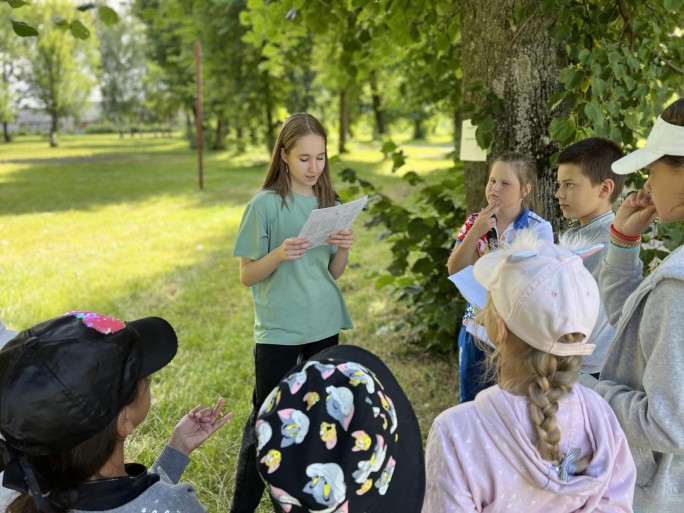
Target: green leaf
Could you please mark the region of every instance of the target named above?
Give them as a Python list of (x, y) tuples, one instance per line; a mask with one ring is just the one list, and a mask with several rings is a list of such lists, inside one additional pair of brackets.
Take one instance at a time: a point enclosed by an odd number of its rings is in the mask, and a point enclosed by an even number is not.
[(584, 107), (584, 112), (594, 125), (594, 128), (600, 127), (603, 123), (605, 116), (603, 115), (603, 111), (597, 102), (593, 101), (588, 103)]
[(375, 288), (378, 289), (382, 288), (388, 285), (391, 285), (395, 280), (395, 278), (391, 275), (381, 275), (375, 282)]
[(561, 91), (556, 93), (549, 99), (548, 104), (548, 110), (551, 111), (555, 110), (562, 101), (566, 98), (569, 93), (566, 91)]
[(640, 131), (641, 127), (637, 116), (633, 113), (628, 113), (624, 118), (624, 124), (630, 129), (636, 131)]
[(424, 179), (414, 171), (409, 171), (402, 176), (402, 179), (408, 182), (412, 186), (417, 184), (420, 183), (424, 182)]
[(577, 60), (582, 64), (587, 64), (588, 59), (590, 55), (590, 51), (588, 49), (584, 48), (580, 50), (577, 56)]
[(389, 140), (385, 142), (384, 142), (382, 146), (381, 150), (384, 154), (388, 154), (394, 152), (397, 148), (397, 146), (393, 141)]
[(578, 86), (582, 82), (583, 78), (583, 73), (577, 70), (573, 69), (568, 69), (563, 75), (563, 81), (566, 90), (572, 90)]
[(20, 37), (34, 37), (39, 35), (39, 32), (32, 26), (24, 22), (13, 19), (11, 19), (12, 26), (15, 33), (17, 35)]
[(392, 155), (392, 159), (393, 163), (392, 172), (393, 172), (400, 168), (404, 165), (406, 160), (402, 150), (399, 152), (394, 152)]
[(563, 144), (567, 144), (573, 140), (576, 130), (576, 125), (573, 119), (559, 118), (554, 118), (549, 125), (549, 133), (552, 139), (559, 141)]
[(630, 91), (634, 89), (636, 85), (636, 81), (634, 79), (627, 75), (625, 75), (624, 78), (624, 82), (627, 87)]
[(23, 6), (24, 5), (28, 5), (26, 4), (28, 3), (23, 0), (6, 0), (9, 5), (13, 8), (19, 8)]
[(96, 4), (94, 3), (86, 3), (78, 6), (77, 9), (79, 11), (84, 12), (88, 10), (90, 10), (96, 7)]
[(558, 43), (562, 43), (569, 39), (571, 34), (570, 29), (564, 25), (560, 24), (555, 26), (555, 27), (551, 29), (550, 34), (551, 38)]
[(63, 18), (59, 17), (52, 17), (52, 20), (59, 28), (64, 29), (69, 28), (69, 24), (67, 20)]
[(673, 12), (677, 11), (684, 6), (684, 0), (664, 0), (663, 4), (666, 10)]
[(70, 29), (72, 34), (75, 38), (83, 40), (88, 39), (90, 35), (90, 31), (78, 20), (71, 21)]
[(610, 139), (619, 144), (623, 143), (622, 138), (622, 134), (621, 130), (617, 127), (612, 127), (610, 131)]
[(476, 128), (476, 140), (481, 149), (487, 149), (490, 147), (493, 140), (493, 131), (482, 127), (481, 125)]
[(608, 82), (598, 77), (594, 77), (591, 81), (591, 87), (596, 96), (603, 97), (609, 90), (609, 86)]
[(103, 23), (107, 25), (113, 25), (119, 21), (119, 17), (115, 10), (107, 6), (102, 6), (98, 7), (98, 14)]

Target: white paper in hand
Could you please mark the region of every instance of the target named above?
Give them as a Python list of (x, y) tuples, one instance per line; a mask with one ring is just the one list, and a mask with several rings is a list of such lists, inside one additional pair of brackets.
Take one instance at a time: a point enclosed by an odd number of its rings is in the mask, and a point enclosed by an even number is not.
[(365, 196), (357, 200), (345, 204), (327, 208), (313, 210), (297, 237), (306, 239), (311, 242), (313, 247), (325, 244), (326, 239), (331, 235), (345, 229), (349, 229), (367, 202), (369, 196)]
[(469, 265), (460, 271), (450, 276), (449, 279), (451, 281), (456, 285), (460, 292), (467, 301), (479, 309), (483, 307), (486, 301), (487, 291), (475, 280), (473, 273), (473, 266)]

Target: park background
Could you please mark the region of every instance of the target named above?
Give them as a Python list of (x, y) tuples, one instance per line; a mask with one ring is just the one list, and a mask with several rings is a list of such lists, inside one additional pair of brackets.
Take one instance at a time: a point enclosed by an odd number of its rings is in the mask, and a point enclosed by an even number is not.
[[(211, 512), (228, 509), (243, 421), (251, 408), (253, 310), (249, 290), (238, 283), (238, 261), (230, 256), (244, 205), (260, 186), (279, 126), (289, 113), (307, 111), (321, 119), (329, 134), (328, 148), (334, 183), (344, 201), (369, 193), (371, 203), (354, 226), (357, 238), (350, 265), (340, 281), (356, 327), (342, 335), (342, 342), (359, 344), (379, 354), (397, 375), (415, 407), (425, 437), (434, 416), (457, 401), (457, 377), (453, 349), (463, 302), (446, 278), (445, 264), (453, 239), (467, 212), (479, 210), (483, 196), (487, 162), (462, 162), (459, 158), (461, 121), (470, 118), (477, 127), (477, 142), (492, 156), (517, 150), (536, 159), (541, 212), (558, 229), (563, 225), (553, 197), (555, 156), (561, 147), (590, 135), (608, 136), (629, 150), (641, 143), (656, 115), (669, 101), (684, 94), (684, 0), (526, 1), (295, 0), (291, 1), (156, 0), (75, 2), (10, 0), (0, 3), (0, 117), (4, 141), (0, 150), (0, 318), (17, 330), (73, 309), (88, 309), (128, 319), (149, 315), (163, 315), (177, 329), (181, 345), (176, 360), (153, 381), (153, 411), (127, 447), (129, 458), (150, 464), (178, 418), (199, 400), (209, 404), (221, 394), (235, 414), (234, 420), (197, 451), (186, 474)], [(198, 190), (195, 54), (198, 41), (202, 49), (204, 190)], [(653, 266), (682, 238), (681, 226), (661, 226), (654, 229), (663, 245), (649, 245), (642, 256)], [(36, 133), (18, 123), (26, 112), (44, 113), (49, 123)]]

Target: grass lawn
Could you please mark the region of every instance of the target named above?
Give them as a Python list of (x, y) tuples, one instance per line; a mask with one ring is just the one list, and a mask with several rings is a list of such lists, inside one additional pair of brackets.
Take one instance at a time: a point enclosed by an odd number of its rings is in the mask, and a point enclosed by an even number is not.
[[(176, 359), (153, 379), (151, 415), (128, 441), (128, 459), (150, 464), (166, 440), (176, 420), (198, 402), (212, 403), (221, 395), (235, 413), (233, 421), (195, 452), (184, 478), (196, 486), (200, 499), (212, 512), (228, 510), (242, 428), (250, 409), (253, 378), (253, 307), (249, 290), (238, 282), (238, 260), (230, 255), (244, 206), (261, 185), (269, 155), (257, 148), (246, 153), (205, 153), (205, 192), (197, 188), (196, 156), (182, 139), (142, 138), (120, 140), (117, 135), (62, 136), (60, 148), (50, 150), (45, 139), (27, 136), (0, 147), (0, 316), (10, 328), (22, 329), (70, 310), (85, 309), (129, 319), (156, 314), (169, 320), (178, 332), (180, 345)], [(406, 343), (386, 328), (398, 314), (386, 290), (376, 290), (372, 278), (390, 260), (387, 246), (376, 241), (377, 233), (357, 223), (352, 261), (340, 282), (356, 328), (342, 334), (341, 342), (358, 344), (379, 354), (395, 373), (414, 405), (425, 437), (434, 416), (457, 400), (455, 361), (430, 355)], [(350, 166), (394, 197), (411, 201), (410, 191), (373, 143), (351, 143), (351, 153), (332, 159), (334, 172)], [(427, 177), (442, 177), (450, 166), (448, 142), (407, 144), (408, 163), (404, 170), (414, 170)], [(269, 502), (263, 499), (260, 511), (271, 511)], [(333, 179), (340, 189), (342, 181)]]

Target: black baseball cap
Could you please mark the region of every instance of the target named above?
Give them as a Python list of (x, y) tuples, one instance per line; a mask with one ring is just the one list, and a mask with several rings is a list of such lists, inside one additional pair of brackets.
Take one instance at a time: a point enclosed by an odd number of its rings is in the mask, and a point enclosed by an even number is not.
[(139, 380), (161, 369), (173, 359), (177, 350), (177, 337), (171, 325), (162, 318), (149, 317), (129, 322), (91, 312), (75, 311), (39, 324), (18, 334), (0, 350), (0, 432), (14, 449), (30, 454), (38, 455), (71, 449), (104, 429), (135, 396)]

